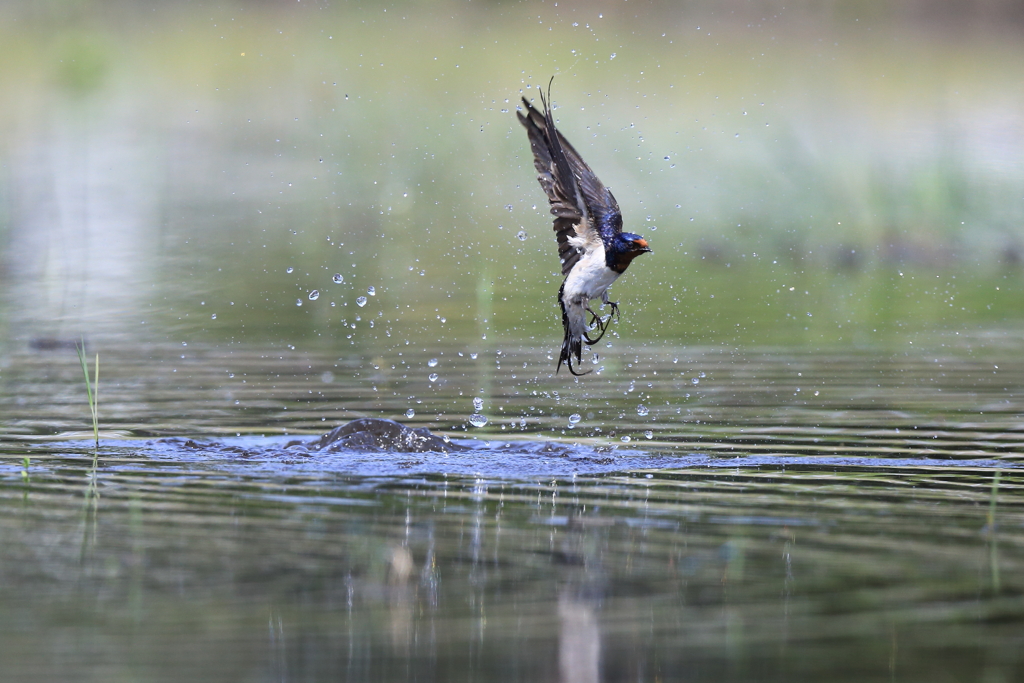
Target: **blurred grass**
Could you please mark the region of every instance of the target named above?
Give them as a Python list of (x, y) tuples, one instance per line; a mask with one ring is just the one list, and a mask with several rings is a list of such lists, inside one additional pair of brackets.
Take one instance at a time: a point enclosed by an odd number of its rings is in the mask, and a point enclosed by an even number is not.
[[(628, 228), (647, 236), (655, 249), (612, 289), (626, 313), (620, 330), (631, 339), (685, 343), (868, 343), (927, 329), (1020, 324), (1023, 308), (1019, 268), (1024, 246), (1024, 144), (1022, 132), (1024, 45), (996, 30), (960, 35), (893, 25), (887, 12), (848, 2), (824, 20), (814, 11), (742, 21), (703, 5), (687, 14), (662, 6), (635, 15), (616, 5), (410, 3), (393, 5), (115, 5), (79, 3), (24, 14), (0, 27), (0, 90), (12, 105), (0, 111), (1, 153), (8, 168), (0, 213), (12, 235), (32, 206), (18, 205), (21, 187), (45, 181), (18, 165), (63, 140), (52, 132), (73, 121), (75, 135), (100, 146), (127, 120), (145, 154), (119, 190), (153, 197), (137, 281), (112, 284), (147, 292), (144, 310), (90, 308), (83, 322), (147, 319), (149, 334), (394, 346), (412, 340), (461, 344), (482, 338), (550, 344), (557, 335), (555, 256), (546, 206), (514, 111), (518, 97), (557, 73), (553, 91), (560, 127), (619, 198)], [(378, 292), (363, 309), (353, 301), (372, 284)], [(99, 272), (85, 274), (94, 289), (110, 284)]]

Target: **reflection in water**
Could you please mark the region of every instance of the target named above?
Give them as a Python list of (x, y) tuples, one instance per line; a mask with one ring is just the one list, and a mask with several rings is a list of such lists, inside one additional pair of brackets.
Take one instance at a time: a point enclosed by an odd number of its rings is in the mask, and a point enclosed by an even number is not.
[(598, 611), (607, 591), (607, 576), (602, 556), (605, 548), (598, 534), (612, 520), (597, 516), (587, 515), (583, 507), (570, 509), (564, 524), (560, 546), (552, 558), (561, 569), (559, 573), (562, 584), (559, 590), (557, 608), (559, 627), (559, 673), (561, 683), (595, 683), (601, 679), (601, 632)]
[(271, 664), (270, 669), (275, 680), (288, 681), (287, 650), (287, 644), (285, 638), (285, 629), (282, 618), (279, 614), (272, 613), (268, 620), (269, 642), (269, 648)]
[(391, 644), (397, 656), (408, 657), (413, 635), (413, 625), (415, 593), (410, 581), (414, 568), (412, 556), (407, 548), (400, 546), (391, 546), (388, 556), (387, 587), (390, 619), (390, 632)]
[(988, 516), (986, 525), (988, 534), (989, 548), (989, 562), (991, 577), (991, 589), (994, 594), (999, 594), (1001, 590), (998, 547), (997, 504), (1001, 471), (997, 469), (992, 479)]
[(595, 608), (591, 602), (579, 599), (564, 591), (559, 597), (558, 604), (559, 632), (559, 660), (560, 682), (565, 683), (596, 683), (601, 680), (600, 675), (601, 635)]
[[(874, 468), (835, 461), (824, 467), (769, 466), (685, 469), (510, 481), (452, 476), (369, 477), (281, 462), (271, 470), (260, 460), (152, 458), (132, 449), (101, 453), (98, 506), (87, 554), (80, 556), (83, 493), (92, 449), (60, 444), (33, 448), (31, 487), (26, 498), (19, 459), (0, 462), (0, 568), (4, 678), (64, 679), (104, 651), (148, 667), (186, 650), (189, 658), (173, 670), (199, 680), (222, 680), (246, 672), (281, 679), (582, 681), (749, 680), (754, 671), (771, 680), (819, 680), (841, 670), (852, 680), (885, 677), (892, 671), (923, 682), (946, 670), (968, 679), (987, 665), (1008, 681), (1021, 660), (1013, 635), (1022, 616), (1014, 596), (1024, 589), (1022, 478), (1006, 467), (999, 478), (999, 554), (985, 528), (993, 492), (991, 472), (975, 467), (914, 466)], [(71, 630), (75, 640), (47, 638), (40, 634)], [(184, 644), (180, 633), (205, 635)], [(1000, 573), (982, 570), (988, 559)]]

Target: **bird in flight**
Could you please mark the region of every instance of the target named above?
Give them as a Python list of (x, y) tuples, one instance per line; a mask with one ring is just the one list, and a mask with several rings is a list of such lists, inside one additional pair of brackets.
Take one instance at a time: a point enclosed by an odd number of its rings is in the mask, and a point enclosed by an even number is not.
[[(525, 112), (517, 111), (517, 117), (528, 133), (539, 183), (549, 198), (564, 280), (557, 295), (561, 309), (564, 337), (556, 372), (565, 364), (572, 375), (580, 376), (588, 373), (579, 371), (583, 343), (592, 345), (600, 341), (618, 310), (617, 303), (609, 300), (608, 289), (637, 256), (651, 251), (646, 240), (639, 235), (622, 231), (621, 211), (614, 197), (555, 126), (550, 105), (550, 81), (547, 99), (540, 93), (543, 112), (537, 110), (523, 97)], [(604, 320), (590, 308), (590, 301), (596, 299), (611, 306), (611, 314)], [(593, 317), (587, 324), (587, 312)]]

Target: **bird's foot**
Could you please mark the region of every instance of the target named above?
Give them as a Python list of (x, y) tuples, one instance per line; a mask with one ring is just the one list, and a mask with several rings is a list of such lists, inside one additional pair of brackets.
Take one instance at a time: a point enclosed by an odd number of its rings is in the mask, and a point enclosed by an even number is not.
[(588, 308), (585, 310), (593, 316), (589, 324), (590, 329), (595, 327), (600, 330), (600, 334), (596, 338), (592, 338), (584, 332), (583, 339), (588, 345), (592, 345), (600, 341), (606, 332), (611, 319), (606, 320), (601, 318), (592, 309)]
[[(578, 372), (573, 366), (572, 360), (569, 358), (565, 358), (565, 364), (569, 371), (572, 375), (578, 377), (590, 374), (591, 372), (590, 370), (582, 372)], [(580, 361), (577, 361), (577, 365), (578, 365)]]

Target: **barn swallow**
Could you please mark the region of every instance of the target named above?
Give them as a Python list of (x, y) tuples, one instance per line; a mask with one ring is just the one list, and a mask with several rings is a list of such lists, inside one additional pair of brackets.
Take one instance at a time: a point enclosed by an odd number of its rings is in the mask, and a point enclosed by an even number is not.
[[(622, 231), (622, 215), (614, 197), (555, 126), (550, 105), (550, 81), (547, 98), (540, 92), (543, 114), (522, 97), (525, 113), (517, 110), (517, 117), (528, 133), (539, 182), (549, 199), (564, 279), (558, 293), (564, 336), (556, 372), (565, 364), (572, 375), (588, 374), (573, 368), (573, 357), (578, 369), (581, 363), (582, 344), (594, 345), (603, 337), (613, 317), (619, 315), (617, 303), (609, 300), (608, 289), (637, 256), (651, 251), (646, 240), (639, 235)], [(611, 307), (611, 314), (604, 320), (589, 306), (594, 298)], [(586, 321), (587, 312), (593, 316), (588, 325)]]

